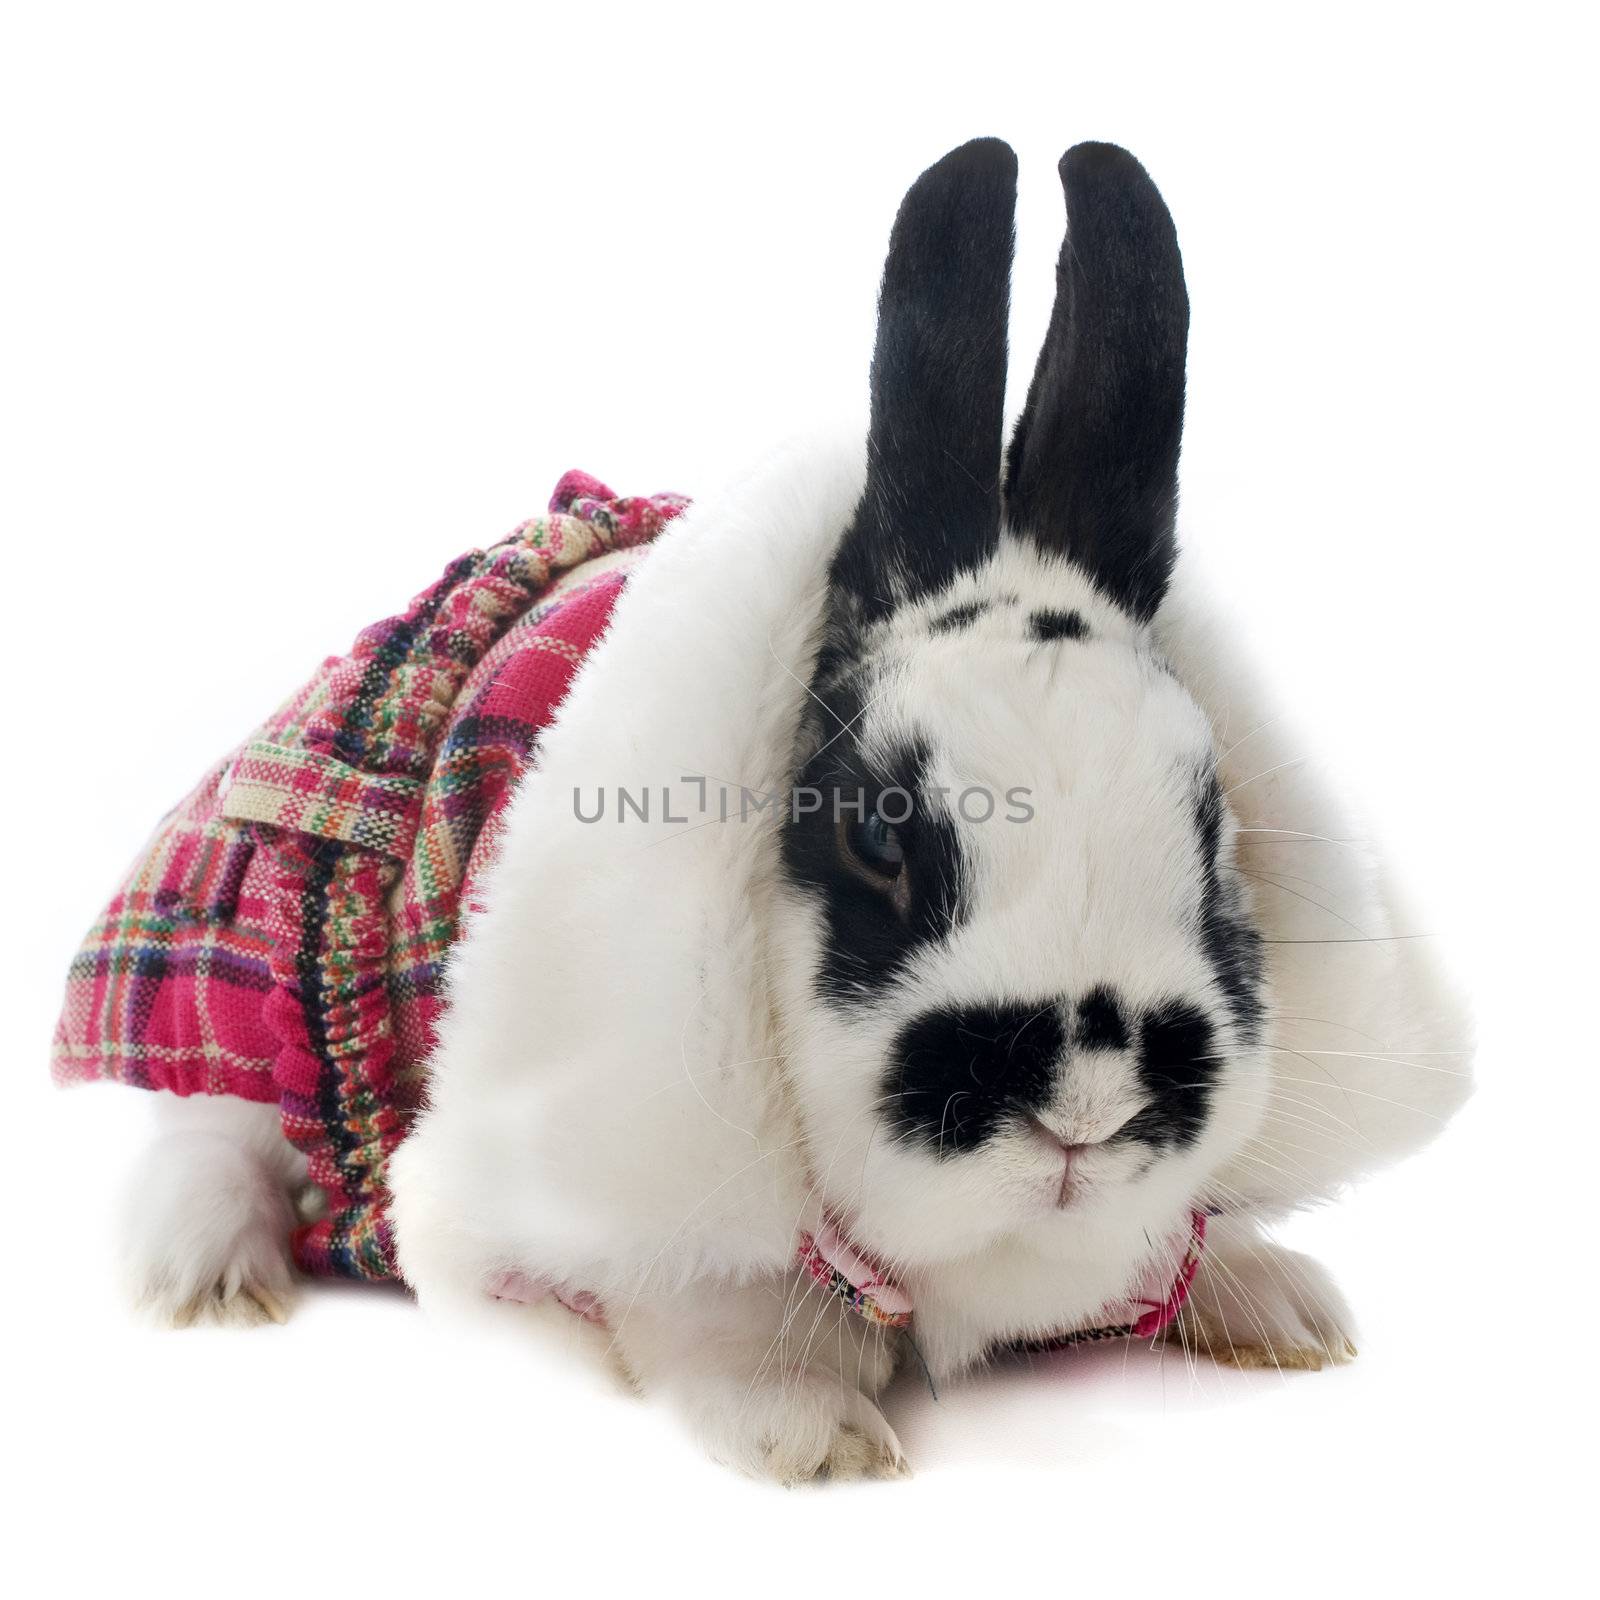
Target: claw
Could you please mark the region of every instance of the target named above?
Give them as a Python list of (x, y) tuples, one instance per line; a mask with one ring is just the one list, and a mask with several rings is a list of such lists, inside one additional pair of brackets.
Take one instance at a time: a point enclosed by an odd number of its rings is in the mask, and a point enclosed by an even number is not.
[(269, 1323), (282, 1326), (288, 1319), (289, 1303), (286, 1296), (260, 1285), (245, 1285), (231, 1293), (220, 1283), (175, 1305), (160, 1293), (147, 1294), (141, 1304), (159, 1321), (174, 1329), (185, 1329), (210, 1324), (244, 1327)]
[(281, 1300), (271, 1291), (262, 1287), (253, 1287), (244, 1291), (262, 1310), (271, 1322), (278, 1325), (284, 1325), (287, 1321), (287, 1309)]

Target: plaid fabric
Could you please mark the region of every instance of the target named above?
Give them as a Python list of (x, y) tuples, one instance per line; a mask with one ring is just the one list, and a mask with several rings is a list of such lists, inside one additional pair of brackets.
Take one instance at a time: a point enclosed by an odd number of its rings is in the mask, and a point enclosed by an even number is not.
[(416, 1107), (439, 1006), (440, 976), (472, 877), (491, 850), (504, 804), (585, 655), (602, 633), (638, 550), (688, 503), (674, 494), (625, 500), (583, 473), (565, 475), (545, 516), (528, 521), (492, 548), (463, 555), (405, 613), (365, 629), (348, 656), (335, 658), (164, 818), (72, 962), (52, 1063), (59, 1082), (105, 1079), (183, 1094), (228, 1094), (280, 1104), (285, 1135), (307, 1155), (310, 1176), (327, 1194), (327, 1213), (295, 1236), (296, 1259), (308, 1271), (371, 1279), (394, 1272), (385, 1215), (384, 1167)]

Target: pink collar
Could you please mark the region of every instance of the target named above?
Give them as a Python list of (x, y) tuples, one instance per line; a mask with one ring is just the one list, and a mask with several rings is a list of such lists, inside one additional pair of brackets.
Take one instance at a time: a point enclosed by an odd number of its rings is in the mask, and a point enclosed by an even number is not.
[[(1207, 1216), (1198, 1210), (1191, 1212), (1190, 1233), (1177, 1273), (1168, 1280), (1159, 1254), (1126, 1297), (1102, 1308), (1094, 1325), (1041, 1338), (1017, 1341), (1011, 1348), (1029, 1351), (1047, 1351), (1079, 1343), (1117, 1338), (1152, 1339), (1172, 1323), (1187, 1300), (1204, 1245)], [(905, 1328), (912, 1322), (913, 1300), (869, 1255), (853, 1243), (830, 1216), (816, 1234), (803, 1233), (798, 1241), (797, 1264), (865, 1320), (884, 1327)]]
[[(1035, 1339), (1013, 1341), (1009, 1349), (1042, 1353), (1080, 1343), (1123, 1338), (1151, 1340), (1173, 1322), (1186, 1301), (1204, 1247), (1207, 1215), (1193, 1210), (1185, 1253), (1174, 1277), (1168, 1278), (1158, 1253), (1128, 1295), (1102, 1308), (1093, 1325)], [(877, 1326), (909, 1328), (913, 1310), (912, 1298), (865, 1252), (851, 1242), (832, 1217), (815, 1234), (801, 1233), (797, 1249), (797, 1264), (852, 1311)], [(530, 1304), (553, 1298), (583, 1319), (604, 1326), (604, 1311), (596, 1294), (569, 1289), (548, 1278), (509, 1268), (494, 1275), (485, 1288), (493, 1298)]]

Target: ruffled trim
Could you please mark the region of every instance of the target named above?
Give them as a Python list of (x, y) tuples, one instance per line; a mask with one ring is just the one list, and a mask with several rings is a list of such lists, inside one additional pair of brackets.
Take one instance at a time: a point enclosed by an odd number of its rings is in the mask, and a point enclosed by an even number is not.
[(385, 1180), (388, 1158), (406, 1133), (413, 1098), (397, 1093), (396, 1035), (390, 986), (390, 904), (405, 861), (428, 841), (418, 795), (431, 777), (449, 716), (471, 671), (511, 626), (537, 605), (558, 576), (594, 555), (647, 542), (688, 503), (681, 497), (620, 498), (584, 473), (568, 473), (558, 485), (548, 516), (525, 523), (498, 545), (460, 557), (406, 612), (364, 630), (350, 655), (332, 666), (328, 695), (291, 748), (249, 748), (227, 802), (258, 826), (273, 860), (274, 987), (264, 1015), (278, 1046), (272, 1069), (286, 1137), (307, 1156), (310, 1179), (326, 1193), (327, 1211), (295, 1235), (295, 1259), (308, 1272), (366, 1279), (390, 1278), (395, 1270)]

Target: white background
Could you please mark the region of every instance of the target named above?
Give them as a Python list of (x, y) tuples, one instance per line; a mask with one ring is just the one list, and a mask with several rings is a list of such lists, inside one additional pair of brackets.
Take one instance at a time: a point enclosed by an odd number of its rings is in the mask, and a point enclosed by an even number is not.
[[(6, 701), (4, 986), (9, 1036), (3, 1465), (12, 1524), (0, 1552), (34, 1592), (250, 1593), (334, 1584), (376, 1593), (712, 1592), (1366, 1594), (1547, 1582), (1566, 1593), (1591, 1509), (1594, 1229), (1584, 1212), (1594, 1124), (1595, 200), (1592, 49), (1570, 7), (810, 6), (517, 8), (62, 6), (8, 7), (0, 44)], [(1054, 160), (1080, 138), (1116, 139), (1146, 162), (1178, 219), (1194, 310), (1181, 534), (1214, 570), (1279, 691), (1374, 813), (1475, 997), (1481, 1094), (1432, 1152), (1285, 1233), (1329, 1262), (1358, 1308), (1363, 1358), (1346, 1372), (1279, 1379), (1105, 1349), (893, 1407), (918, 1475), (907, 1484), (787, 1493), (725, 1477), (653, 1406), (613, 1394), (558, 1357), (520, 1347), (466, 1349), (431, 1331), (398, 1291), (319, 1288), (285, 1331), (159, 1335), (134, 1328), (111, 1293), (107, 1248), (136, 1095), (48, 1091), (46, 1053), (66, 960), (155, 817), (322, 656), (542, 504), (561, 470), (579, 464), (625, 491), (704, 491), (784, 433), (862, 392), (883, 241), (904, 186), (944, 150), (980, 132), (1006, 136), (1022, 157), (1012, 408), (1045, 324), (1061, 215)]]

